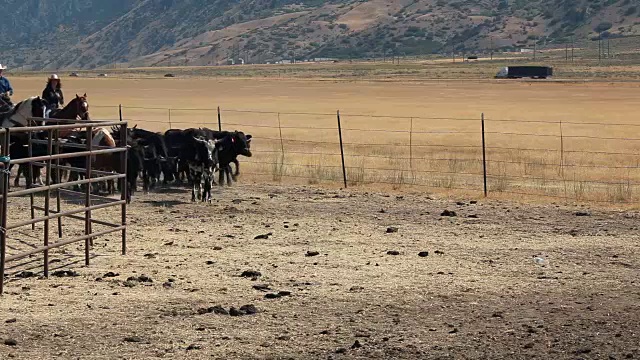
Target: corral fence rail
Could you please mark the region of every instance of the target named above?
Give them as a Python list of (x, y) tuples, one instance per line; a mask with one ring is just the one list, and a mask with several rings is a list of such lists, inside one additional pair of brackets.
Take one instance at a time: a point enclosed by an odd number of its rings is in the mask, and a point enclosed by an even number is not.
[[(126, 174), (127, 168), (126, 121), (82, 121), (34, 118), (28, 120), (28, 127), (0, 128), (0, 201), (0, 295), (4, 290), (7, 264), (42, 253), (44, 257), (43, 272), (45, 277), (49, 276), (50, 250), (75, 243), (84, 241), (84, 255), (85, 265), (89, 265), (91, 248), (95, 239), (111, 233), (120, 232), (122, 247), (122, 254), (126, 254), (126, 195), (127, 191)], [(13, 240), (10, 236), (19, 228), (30, 226), (32, 231), (36, 232), (36, 224), (42, 223), (42, 245), (28, 244), (27, 249), (11, 246), (8, 240)], [(93, 130), (101, 127), (120, 127), (122, 136), (119, 147), (92, 146)], [(90, 185), (98, 182), (120, 180), (121, 195), (120, 199), (113, 199), (92, 194)], [(9, 190), (10, 167), (14, 165), (26, 165), (28, 170), (26, 188), (19, 190)], [(119, 154), (119, 169), (115, 172), (99, 171), (93, 168), (93, 157)], [(30, 204), (30, 219), (13, 221), (14, 215), (20, 215), (15, 209), (16, 205), (9, 207), (9, 199), (28, 195)], [(14, 137), (20, 137), (28, 142), (28, 157), (16, 159), (11, 158), (10, 146)], [(84, 221), (84, 235), (74, 236), (63, 231), (63, 218)], [(85, 131), (86, 137), (85, 145), (71, 144), (62, 140), (60, 133), (71, 131)], [(119, 206), (120, 216), (117, 222), (95, 219), (95, 211)], [(84, 201), (80, 208), (64, 210), (62, 193), (81, 197)], [(62, 182), (59, 170), (81, 171), (85, 178), (81, 180)], [(32, 184), (35, 165), (45, 167), (47, 176), (44, 185)], [(61, 159), (72, 158), (85, 158), (85, 168), (77, 168), (61, 165)], [(51, 222), (57, 222), (57, 241), (52, 241), (54, 236), (51, 230)], [(34, 148), (38, 145), (47, 147), (45, 153), (34, 154)], [(65, 188), (76, 185), (85, 187), (83, 192), (72, 191)], [(44, 203), (41, 207), (36, 200), (35, 194), (44, 194)], [(65, 147), (82, 147), (70, 153), (64, 151)], [(95, 232), (93, 224), (106, 228)], [(24, 243), (21, 238), (15, 238), (16, 243)], [(47, 134), (44, 139), (37, 135)], [(55, 209), (51, 203), (55, 199)], [(37, 216), (41, 211), (43, 215)], [(23, 236), (16, 232), (17, 236)]]
[(134, 124), (160, 131), (170, 128), (206, 127), (229, 130), (241, 130), (254, 136), (253, 157), (242, 162), (248, 165), (244, 173), (277, 182), (285, 178), (313, 183), (336, 182), (346, 187), (370, 184), (385, 184), (395, 188), (407, 186), (428, 189), (455, 189), (483, 195), (504, 194), (597, 203), (630, 203), (636, 200), (640, 183), (640, 136), (635, 136), (640, 125), (620, 121), (604, 122), (582, 121), (574, 119), (563, 120), (492, 118), (489, 113), (465, 118), (360, 114), (345, 112), (282, 112), (270, 110), (234, 109), (221, 107), (177, 109), (109, 106), (101, 110), (119, 109), (119, 115)]

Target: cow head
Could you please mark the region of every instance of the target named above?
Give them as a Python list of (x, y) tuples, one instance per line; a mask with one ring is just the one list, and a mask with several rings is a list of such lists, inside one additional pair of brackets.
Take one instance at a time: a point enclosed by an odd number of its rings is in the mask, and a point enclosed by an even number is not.
[[(211, 162), (217, 162), (215, 158), (216, 144), (217, 146), (218, 140), (208, 140), (198, 137), (194, 137), (194, 139), (206, 149), (207, 155), (206, 161)], [(199, 159), (202, 160), (206, 160), (204, 159)]]
[(248, 134), (246, 135), (240, 131), (234, 131), (231, 138), (233, 145), (232, 145), (234, 149), (237, 154), (249, 157), (253, 156), (250, 150), (250, 143), (253, 136)]

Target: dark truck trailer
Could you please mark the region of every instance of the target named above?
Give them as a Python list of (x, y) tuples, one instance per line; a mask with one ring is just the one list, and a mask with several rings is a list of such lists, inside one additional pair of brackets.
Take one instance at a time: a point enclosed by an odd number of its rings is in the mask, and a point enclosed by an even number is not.
[(545, 79), (553, 75), (553, 70), (551, 67), (543, 66), (508, 66), (510, 67), (505, 67), (498, 72), (495, 78), (507, 78), (511, 79), (522, 78), (534, 78)]

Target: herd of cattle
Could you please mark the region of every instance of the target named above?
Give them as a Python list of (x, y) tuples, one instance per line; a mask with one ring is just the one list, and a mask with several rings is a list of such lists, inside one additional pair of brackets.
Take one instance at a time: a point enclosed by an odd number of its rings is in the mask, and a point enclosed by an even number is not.
[[(225, 181), (230, 185), (239, 174), (238, 155), (252, 157), (250, 148), (251, 136), (240, 131), (215, 131), (205, 128), (192, 128), (184, 130), (171, 129), (162, 134), (141, 129), (136, 127), (128, 129), (126, 136), (127, 148), (127, 190), (126, 199), (130, 202), (132, 194), (137, 190), (137, 180), (142, 177), (144, 191), (152, 190), (160, 180), (165, 184), (170, 182), (183, 183), (187, 180), (191, 187), (191, 200), (210, 201), (215, 172), (219, 173), (218, 185), (224, 185)], [(70, 171), (59, 171), (52, 169), (50, 176), (53, 183), (60, 181), (68, 172), (68, 181), (74, 181), (83, 176), (87, 159), (83, 156), (60, 159), (60, 164)], [(93, 156), (92, 168), (96, 170), (121, 172), (121, 154), (113, 153)], [(97, 129), (98, 133), (94, 133), (94, 141), (100, 138), (98, 146), (120, 146), (121, 132), (120, 128), (115, 127), (109, 130), (104, 128)], [(76, 132), (65, 137), (66, 146), (61, 148), (60, 152), (69, 153), (86, 151), (86, 132)], [(28, 139), (18, 137), (12, 140), (10, 151), (12, 159), (26, 158), (28, 154)], [(48, 148), (42, 136), (34, 135), (36, 141), (32, 141), (32, 156), (48, 155)], [(26, 181), (30, 184), (36, 182), (42, 184), (40, 168), (34, 164), (32, 178)], [(108, 194), (113, 194), (115, 189), (112, 181), (98, 185), (97, 191), (105, 187)], [(14, 185), (18, 186), (21, 173), (27, 178), (27, 166), (20, 166)], [(232, 162), (236, 166), (235, 173), (231, 166)]]

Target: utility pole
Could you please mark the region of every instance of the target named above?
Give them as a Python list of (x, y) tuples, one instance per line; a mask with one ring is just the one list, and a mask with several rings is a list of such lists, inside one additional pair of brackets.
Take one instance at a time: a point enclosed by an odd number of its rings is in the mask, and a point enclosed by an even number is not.
[(573, 64), (574, 60), (574, 37), (572, 34), (571, 39), (571, 61)]
[(490, 59), (493, 60), (493, 38), (491, 35), (490, 40)]
[(602, 34), (600, 31), (598, 41), (598, 60), (599, 64), (601, 62), (602, 52)]
[(452, 53), (453, 63), (455, 63), (455, 48), (453, 44), (452, 45)]
[(568, 56), (568, 44), (565, 44), (565, 60), (567, 63), (569, 59), (568, 58), (569, 54)]
[(533, 57), (534, 62), (536, 59), (537, 43), (537, 36), (534, 40), (534, 44)]

